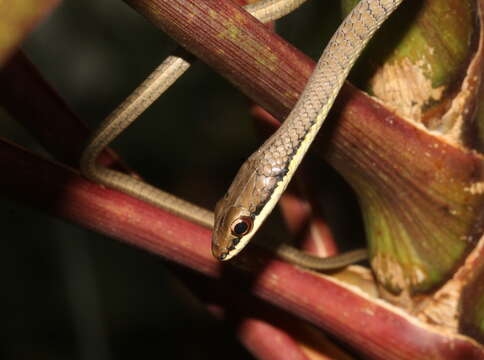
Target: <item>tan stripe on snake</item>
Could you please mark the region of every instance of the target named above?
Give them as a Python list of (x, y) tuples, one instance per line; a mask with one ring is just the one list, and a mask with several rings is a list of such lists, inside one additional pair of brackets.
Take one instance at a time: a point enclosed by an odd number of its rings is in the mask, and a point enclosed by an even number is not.
[[(122, 191), (208, 228), (214, 227), (212, 242), (212, 252), (219, 260), (227, 260), (240, 252), (248, 243), (277, 203), (318, 132), (354, 62), (374, 33), (403, 0), (362, 0), (345, 19), (325, 49), (298, 102), (281, 127), (243, 164), (224, 198), (219, 201), (215, 210), (215, 221), (213, 213), (158, 189), (133, 177), (98, 165), (96, 160), (102, 150), (126, 128), (189, 68), (190, 64), (181, 57), (170, 56), (106, 119), (92, 137), (81, 158), (81, 171), (88, 178), (103, 185)], [(278, 245), (274, 250), (277, 256), (295, 264), (317, 270), (327, 270), (342, 267), (366, 258), (366, 250), (357, 250), (326, 258), (322, 258), (306, 254), (288, 245)], [(275, 20), (287, 14), (302, 4), (306, 0), (263, 0), (244, 8), (262, 22)]]

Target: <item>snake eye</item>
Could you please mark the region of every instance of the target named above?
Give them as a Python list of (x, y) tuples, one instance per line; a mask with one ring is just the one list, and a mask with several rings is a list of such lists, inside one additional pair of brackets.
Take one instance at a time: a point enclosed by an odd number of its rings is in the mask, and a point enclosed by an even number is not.
[(231, 231), (232, 235), (239, 237), (246, 235), (250, 230), (252, 226), (252, 219), (249, 217), (240, 217), (233, 222), (231, 226)]

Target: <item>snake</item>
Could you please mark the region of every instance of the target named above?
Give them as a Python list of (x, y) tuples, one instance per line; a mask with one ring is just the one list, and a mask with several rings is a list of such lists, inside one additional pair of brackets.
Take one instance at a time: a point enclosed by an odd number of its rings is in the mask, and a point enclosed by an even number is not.
[[(216, 205), (214, 213), (146, 183), (138, 178), (100, 165), (96, 161), (102, 151), (134, 121), (190, 67), (189, 55), (169, 55), (100, 125), (93, 133), (82, 155), (80, 163), (81, 173), (87, 178), (106, 187), (116, 189), (212, 230), (212, 253), (219, 260), (226, 261), (238, 254), (249, 242), (276, 205), (325, 120), (350, 70), (372, 36), (403, 0), (361, 0), (343, 21), (324, 50), (297, 103), (279, 129), (258, 148), (242, 165), (225, 195)], [(271, 243), (260, 241), (261, 245), (271, 248), (277, 256), (294, 264), (314, 270), (332, 270), (366, 259), (368, 255), (364, 248), (324, 258), (305, 253), (289, 245), (281, 244), (275, 246)], [(251, 15), (263, 22), (273, 21), (293, 11), (307, 0), (262, 0), (244, 7)]]

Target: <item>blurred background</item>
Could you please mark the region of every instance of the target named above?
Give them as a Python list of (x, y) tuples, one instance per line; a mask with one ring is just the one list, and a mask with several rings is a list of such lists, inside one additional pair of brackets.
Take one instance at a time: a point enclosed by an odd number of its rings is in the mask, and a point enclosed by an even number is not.
[[(222, 337), (227, 345), (238, 349), (236, 358), (252, 358), (229, 333), (207, 315), (181, 283), (172, 278), (163, 259), (25, 207), (11, 200), (0, 199), (0, 220), (4, 236), (0, 246), (0, 271), (3, 289), (0, 305), (2, 324), (1, 359), (127, 359), (146, 356), (171, 356), (181, 359), (211, 359), (216, 357), (214, 335)], [(244, 159), (256, 149), (261, 140), (254, 131), (247, 99), (226, 81), (201, 62), (197, 63), (112, 146), (129, 165), (151, 183), (210, 209), (222, 195)], [(66, 0), (26, 41), (23, 48), (31, 60), (77, 115), (94, 129), (177, 45), (120, 0)], [(339, 21), (340, 11), (338, 2), (312, 0), (277, 24), (277, 30), (283, 37), (316, 60)], [(0, 110), (2, 135), (35, 151), (48, 155), (12, 120)], [(357, 206), (350, 200), (353, 212)]]

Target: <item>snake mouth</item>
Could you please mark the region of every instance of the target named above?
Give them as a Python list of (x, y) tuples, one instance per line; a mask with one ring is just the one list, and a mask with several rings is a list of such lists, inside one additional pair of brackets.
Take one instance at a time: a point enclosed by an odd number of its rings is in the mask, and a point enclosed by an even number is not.
[(217, 244), (214, 242), (212, 242), (212, 253), (214, 257), (221, 261), (227, 260), (228, 254), (229, 256), (229, 252), (228, 250), (221, 247)]
[(222, 253), (218, 256), (218, 259), (222, 261), (223, 261), (227, 258), (228, 252), (224, 252)]
[(223, 251), (216, 254), (214, 254), (214, 258), (215, 257), (220, 261), (225, 261), (232, 257), (230, 256), (228, 251)]
[(220, 246), (216, 243), (212, 243), (212, 253), (214, 257), (220, 261), (226, 261), (230, 259), (239, 252), (237, 251), (236, 250), (236, 245), (241, 240), (237, 238), (232, 241), (230, 246), (228, 247), (224, 246)]

